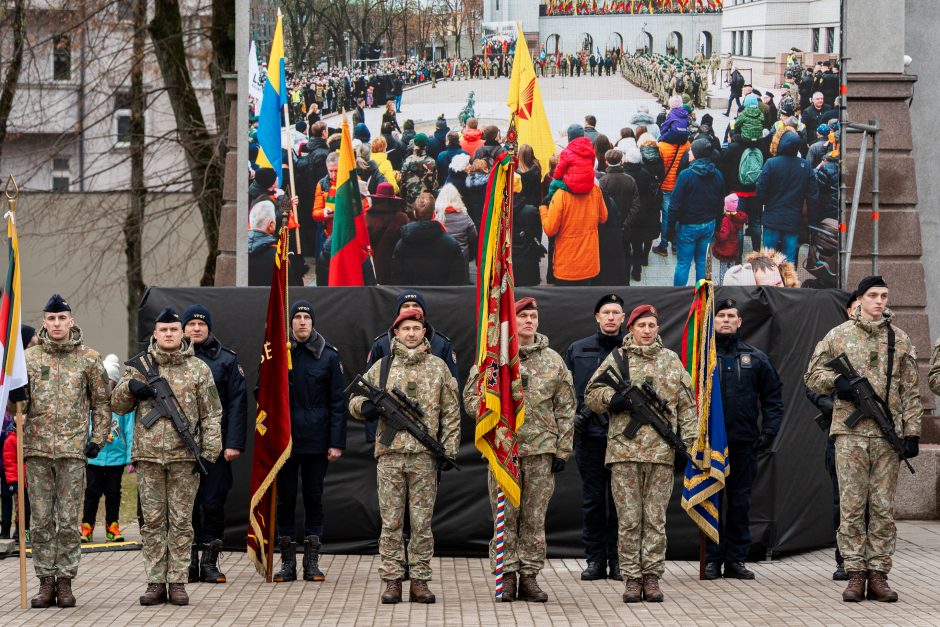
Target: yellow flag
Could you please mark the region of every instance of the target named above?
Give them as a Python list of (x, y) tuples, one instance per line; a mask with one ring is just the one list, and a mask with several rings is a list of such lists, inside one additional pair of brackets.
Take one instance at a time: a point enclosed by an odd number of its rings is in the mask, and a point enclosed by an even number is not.
[(507, 103), (511, 115), (515, 112), (515, 120), (519, 143), (529, 144), (533, 149), (534, 155), (540, 164), (543, 175), (547, 172), (550, 157), (557, 151), (551, 134), (533, 64), (521, 28), (517, 27), (518, 32)]

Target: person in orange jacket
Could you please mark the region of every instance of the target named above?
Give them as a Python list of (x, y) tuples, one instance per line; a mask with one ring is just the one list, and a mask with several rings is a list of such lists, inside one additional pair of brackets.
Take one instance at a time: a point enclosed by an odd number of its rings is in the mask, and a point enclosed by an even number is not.
[(328, 155), (326, 162), (328, 175), (317, 183), (312, 214), (314, 220), (323, 223), (324, 232), (326, 237), (330, 237), (332, 230), (333, 216), (335, 208), (336, 181), (338, 169), (339, 153), (333, 152)]

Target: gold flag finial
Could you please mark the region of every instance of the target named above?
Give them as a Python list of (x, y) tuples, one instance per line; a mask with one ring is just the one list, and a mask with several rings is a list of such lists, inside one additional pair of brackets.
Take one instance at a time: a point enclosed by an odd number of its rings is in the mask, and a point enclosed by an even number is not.
[(18, 186), (12, 174), (10, 175), (3, 189), (5, 195), (10, 204), (11, 210), (14, 210), (15, 204), (19, 191)]

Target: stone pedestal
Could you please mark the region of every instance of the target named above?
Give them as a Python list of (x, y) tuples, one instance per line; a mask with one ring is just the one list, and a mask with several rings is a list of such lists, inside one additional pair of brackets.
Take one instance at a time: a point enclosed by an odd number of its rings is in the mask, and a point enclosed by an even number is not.
[(215, 286), (236, 286), (237, 256), (237, 224), (238, 172), (238, 141), (239, 135), (238, 114), (238, 85), (237, 74), (225, 75), (226, 94), (230, 99), (228, 133), (226, 140), (227, 148), (225, 164), (223, 194), (223, 204), (220, 218), (218, 247), (219, 251), (216, 269)]

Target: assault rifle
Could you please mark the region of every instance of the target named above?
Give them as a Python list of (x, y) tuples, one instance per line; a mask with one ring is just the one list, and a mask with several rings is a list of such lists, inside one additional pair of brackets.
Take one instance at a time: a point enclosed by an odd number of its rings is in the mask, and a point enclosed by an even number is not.
[(359, 374), (345, 390), (346, 395), (353, 394), (364, 396), (376, 406), (385, 422), (383, 433), (379, 441), (385, 446), (390, 446), (394, 438), (400, 431), (405, 430), (438, 459), (447, 461), (455, 468), (459, 470), (455, 459), (447, 455), (444, 447), (429, 433), (425, 424), (419, 419), (425, 416), (419, 405), (395, 386), (390, 393), (371, 384)]
[(860, 375), (855, 369), (844, 352), (829, 361), (825, 365), (847, 380), (852, 389), (856, 410), (843, 422), (847, 427), (852, 428), (864, 417), (870, 417), (874, 419), (882, 434), (912, 474), (915, 472), (905, 455), (904, 444), (895, 431), (893, 416), (886, 402), (876, 393), (868, 379)]
[(129, 366), (134, 368), (146, 378), (147, 384), (153, 388), (156, 394), (153, 400), (155, 405), (153, 409), (143, 417), (141, 422), (146, 429), (150, 429), (159, 418), (166, 417), (171, 419), (176, 430), (188, 450), (194, 457), (199, 473), (204, 476), (208, 474), (198, 446), (192, 434), (189, 429), (188, 422), (167, 380), (160, 375), (150, 355), (146, 352), (141, 352), (124, 363)]
[(643, 425), (650, 425), (663, 440), (675, 450), (677, 454), (695, 463), (686, 447), (672, 427), (668, 417), (670, 413), (667, 402), (658, 396), (657, 391), (646, 381), (640, 387), (619, 377), (610, 365), (594, 380), (611, 387), (627, 401), (631, 420), (622, 434), (629, 439), (633, 439)]

